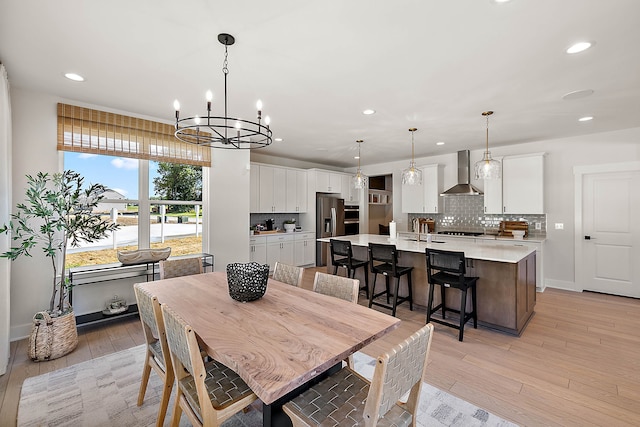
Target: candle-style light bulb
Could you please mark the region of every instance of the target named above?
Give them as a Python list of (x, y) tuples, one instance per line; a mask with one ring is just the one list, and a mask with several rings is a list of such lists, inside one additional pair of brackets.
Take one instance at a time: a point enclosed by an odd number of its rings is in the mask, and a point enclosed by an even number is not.
[(176, 99), (173, 104), (175, 112), (176, 118), (177, 121), (179, 118), (180, 104), (178, 100)]
[(270, 117), (268, 116), (266, 116), (264, 122), (265, 120), (265, 126), (266, 124), (267, 128), (269, 128), (270, 122)]
[(206, 93), (207, 107), (207, 111), (211, 111), (211, 103), (213, 98), (213, 94), (211, 90), (208, 90)]
[(241, 124), (238, 120), (237, 122), (236, 120), (235, 127), (237, 130), (237, 134), (238, 142), (240, 139), (240, 130), (242, 125)]
[(201, 120), (199, 116), (197, 114), (194, 118), (194, 121), (196, 125), (200, 125)]
[(259, 100), (256, 102), (257, 114), (257, 118), (260, 122), (261, 118), (262, 108), (263, 105), (261, 100)]

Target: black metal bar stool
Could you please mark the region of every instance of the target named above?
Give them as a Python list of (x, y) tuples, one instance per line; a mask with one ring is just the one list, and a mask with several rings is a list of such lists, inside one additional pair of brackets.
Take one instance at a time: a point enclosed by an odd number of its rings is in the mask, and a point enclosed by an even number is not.
[(331, 262), (334, 267), (333, 275), (337, 274), (338, 267), (344, 267), (347, 271), (347, 277), (354, 278), (356, 269), (362, 267), (364, 270), (364, 281), (365, 285), (359, 289), (365, 290), (366, 297), (369, 298), (368, 273), (369, 260), (361, 260), (353, 258), (352, 247), (351, 242), (342, 240), (330, 239)]
[[(396, 309), (398, 304), (408, 301), (411, 311), (413, 306), (412, 289), (412, 274), (413, 267), (400, 266), (397, 264), (398, 254), (395, 245), (379, 244), (369, 243), (368, 249), (370, 268), (372, 273), (374, 273), (374, 283), (370, 294), (369, 307), (375, 305), (393, 310), (391, 315), (396, 316)], [(378, 274), (385, 275), (386, 290), (375, 294), (375, 287), (376, 279)], [(400, 280), (403, 275), (407, 275), (408, 291), (408, 295), (403, 297), (398, 296)], [(373, 299), (386, 294), (387, 304), (375, 301)], [(395, 288), (392, 294), (390, 291), (390, 278), (395, 277)], [(393, 297), (393, 302), (390, 306), (389, 298), (391, 294)]]
[[(426, 260), (428, 281), (430, 285), (428, 298), (426, 323), (433, 322), (448, 326), (459, 330), (459, 341), (463, 341), (464, 326), (468, 320), (473, 319), (475, 329), (477, 325), (476, 284), (478, 277), (466, 277), (466, 263), (464, 252), (454, 252), (426, 248)], [(455, 288), (461, 290), (460, 311), (446, 307), (446, 295), (444, 291), (448, 288)], [(445, 321), (447, 311), (459, 313), (460, 319), (458, 325)], [(441, 303), (433, 308), (434, 286), (440, 284)], [(467, 297), (467, 290), (471, 288), (472, 308), (472, 313), (466, 313)], [(442, 320), (431, 317), (440, 308), (442, 312)]]

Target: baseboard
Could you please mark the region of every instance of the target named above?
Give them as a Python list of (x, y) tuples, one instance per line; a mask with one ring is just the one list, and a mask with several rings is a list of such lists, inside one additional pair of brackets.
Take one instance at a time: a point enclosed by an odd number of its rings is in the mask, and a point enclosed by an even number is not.
[(550, 279), (545, 279), (545, 288), (551, 288), (571, 291), (578, 292), (582, 292), (582, 289), (577, 289), (575, 282), (558, 280)]
[(10, 342), (18, 341), (26, 338), (30, 336), (31, 330), (33, 325), (31, 322), (22, 325), (12, 326), (10, 329)]

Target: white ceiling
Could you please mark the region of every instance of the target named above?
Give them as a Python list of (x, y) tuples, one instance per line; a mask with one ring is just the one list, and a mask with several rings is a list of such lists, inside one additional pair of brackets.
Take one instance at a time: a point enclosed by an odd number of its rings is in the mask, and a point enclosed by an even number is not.
[[(285, 139), (264, 149), (261, 153), (343, 167), (355, 166), (356, 139), (364, 139), (362, 165), (409, 158), (411, 150), (409, 127), (415, 127), (416, 157), (455, 152), (461, 149), (481, 149), (485, 143), (485, 121), (480, 112), (490, 109), (495, 111), (489, 122), (489, 147), (615, 130), (640, 126), (640, 0), (515, 0), (501, 5), (489, 0), (333, 0), (312, 2), (296, 0), (259, 1), (255, 0), (213, 1), (130, 0), (82, 1), (1, 0), (0, 5), (0, 60), (6, 65), (12, 87), (42, 91), (81, 102), (170, 121), (174, 120), (173, 99), (180, 99), (183, 116), (204, 113), (206, 89), (211, 89), (219, 101), (223, 94), (223, 47), (216, 39), (221, 31), (234, 35), (237, 43), (229, 48), (229, 115), (253, 119), (255, 101), (262, 98), (265, 115), (271, 116), (274, 136)], [(590, 50), (574, 55), (565, 54), (566, 48), (582, 39), (596, 43)], [(564, 93), (591, 88), (594, 95), (576, 100), (562, 100)], [(77, 84), (62, 77), (69, 70), (83, 75), (87, 81)], [(595, 116), (592, 122), (577, 122), (579, 116)], [(360, 113), (367, 107), (378, 111), (369, 117)], [(214, 109), (220, 113), (220, 103), (214, 99)]]

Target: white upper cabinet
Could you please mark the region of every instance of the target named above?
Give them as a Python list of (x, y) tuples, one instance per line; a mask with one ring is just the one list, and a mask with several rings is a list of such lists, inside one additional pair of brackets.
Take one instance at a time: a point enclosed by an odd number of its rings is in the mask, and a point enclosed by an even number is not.
[(342, 174), (340, 173), (320, 170), (314, 170), (315, 175), (316, 179), (316, 192), (333, 193), (342, 193)]
[(306, 170), (251, 163), (250, 176), (250, 213), (302, 213), (307, 211), (307, 172)]
[(424, 213), (441, 213), (441, 201), (442, 199), (440, 195), (443, 191), (443, 167), (440, 165), (435, 164), (423, 167), (424, 202)]
[(402, 185), (402, 213), (441, 213), (441, 194), (443, 190), (443, 166), (435, 164), (422, 167), (421, 169), (423, 173), (423, 181), (422, 185)]
[[(499, 214), (503, 213), (503, 194), (503, 188), (502, 190), (503, 183), (502, 179), (488, 179), (484, 181), (484, 213), (489, 214)], [(502, 163), (502, 157), (494, 157), (495, 160)]]
[(341, 194), (346, 204), (356, 205), (360, 202), (363, 189), (358, 189), (354, 188), (353, 179), (353, 175), (348, 174), (344, 174), (342, 177), (342, 192)]
[(544, 153), (535, 154), (518, 156), (505, 156), (502, 161), (503, 165), (503, 177), (502, 181), (503, 201), (503, 213), (510, 214), (544, 214)]
[(260, 187), (259, 189), (260, 170), (260, 166), (253, 164), (251, 164), (250, 169), (250, 212), (254, 213), (259, 211), (259, 195)]
[(286, 173), (284, 168), (260, 165), (259, 192), (259, 212), (265, 213), (272, 212), (286, 212)]
[(286, 212), (302, 213), (307, 211), (307, 172), (303, 170), (291, 169), (286, 169)]

